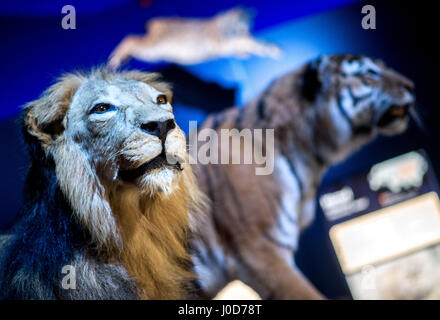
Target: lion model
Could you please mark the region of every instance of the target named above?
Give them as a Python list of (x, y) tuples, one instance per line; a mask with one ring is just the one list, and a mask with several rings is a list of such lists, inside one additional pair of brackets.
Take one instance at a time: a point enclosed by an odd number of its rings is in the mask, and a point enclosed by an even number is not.
[[(415, 103), (413, 82), (377, 61), (364, 57), (345, 55), (331, 55), (318, 58), (277, 79), (243, 108), (232, 108), (208, 117), (200, 129), (211, 128), (219, 132), (226, 129), (274, 129), (274, 148), (266, 147), (265, 153), (273, 153), (274, 169), (271, 175), (256, 175), (255, 165), (245, 164), (196, 164), (195, 169), (201, 187), (212, 201), (208, 224), (203, 228), (201, 237), (195, 240), (194, 262), (204, 297), (212, 297), (230, 281), (238, 279), (255, 289), (263, 299), (305, 299), (322, 298), (321, 294), (308, 282), (295, 265), (293, 255), (297, 249), (299, 234), (313, 219), (315, 211), (315, 195), (322, 176), (330, 166), (342, 160), (370, 141), (379, 133), (392, 135), (404, 132), (408, 121), (407, 110)], [(231, 151), (241, 153), (240, 149)]]
[(131, 71), (112, 73), (102, 68), (86, 74), (67, 74), (45, 92), (40, 99), (29, 103), (24, 107), (24, 137), (30, 152), (30, 166), (25, 185), (25, 193), (23, 209), (12, 229), (0, 238), (0, 297), (8, 299), (177, 299), (186, 297), (187, 283), (192, 280), (192, 265), (187, 246), (189, 237), (203, 202), (203, 197), (195, 184), (191, 169), (186, 163), (187, 158), (185, 136), (174, 121), (170, 90), (167, 84), (159, 81), (156, 74)]

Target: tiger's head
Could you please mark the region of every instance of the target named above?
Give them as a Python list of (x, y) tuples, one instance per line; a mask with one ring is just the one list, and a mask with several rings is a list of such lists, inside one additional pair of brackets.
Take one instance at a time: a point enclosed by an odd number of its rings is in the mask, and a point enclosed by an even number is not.
[(392, 135), (402, 133), (406, 128), (409, 120), (408, 111), (415, 104), (414, 87), (413, 82), (395, 71), (387, 67), (383, 62), (363, 56), (341, 55), (332, 55), (328, 56), (322, 56), (306, 65), (301, 71), (300, 92), (304, 101), (302, 110), (309, 119), (314, 118), (314, 140), (321, 156), (331, 162), (339, 161), (370, 140), (377, 134)]

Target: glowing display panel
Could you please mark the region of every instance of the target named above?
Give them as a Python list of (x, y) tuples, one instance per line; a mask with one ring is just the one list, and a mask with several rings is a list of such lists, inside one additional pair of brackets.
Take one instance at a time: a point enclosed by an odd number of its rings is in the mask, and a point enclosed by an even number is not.
[(346, 275), (360, 270), (363, 266), (379, 263), (440, 242), (440, 204), (438, 196), (435, 192), (431, 192), (400, 203), (333, 226), (330, 231), (330, 236), (343, 271)]

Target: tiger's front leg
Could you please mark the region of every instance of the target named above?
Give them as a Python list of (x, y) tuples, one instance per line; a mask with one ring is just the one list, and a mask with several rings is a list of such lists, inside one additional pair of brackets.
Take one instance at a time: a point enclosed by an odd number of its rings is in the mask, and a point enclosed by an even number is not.
[(311, 284), (294, 264), (293, 259), (293, 253), (291, 250), (279, 247), (267, 239), (259, 239), (261, 240), (246, 244), (247, 248), (240, 248), (240, 262), (237, 267), (238, 278), (253, 288), (264, 299), (297, 299), (304, 300), (325, 299), (325, 297)]

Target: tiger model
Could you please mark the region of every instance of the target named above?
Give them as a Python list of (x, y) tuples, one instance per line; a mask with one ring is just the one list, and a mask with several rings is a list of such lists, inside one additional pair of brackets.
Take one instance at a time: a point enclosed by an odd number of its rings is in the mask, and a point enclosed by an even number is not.
[(363, 56), (341, 55), (330, 55), (320, 57), (273, 81), (264, 91), (242, 108), (231, 108), (217, 114), (210, 115), (198, 130), (210, 127), (218, 132), (222, 129), (238, 129), (251, 128), (274, 129), (274, 149), (266, 148), (265, 153), (273, 153), (274, 169), (271, 175), (255, 175), (255, 165), (243, 164), (195, 164), (194, 168), (200, 186), (212, 202), (207, 221), (199, 238), (194, 241), (193, 257), (203, 298), (212, 298), (230, 281), (238, 279), (255, 289), (263, 299), (318, 299), (323, 297), (304, 276), (295, 265), (294, 254), (298, 247), (299, 233), (311, 223), (314, 216), (316, 191), (323, 175), (331, 165), (339, 162), (370, 141), (378, 134), (391, 135), (399, 134), (405, 130), (409, 119), (407, 111), (415, 102), (413, 82), (378, 61)]

